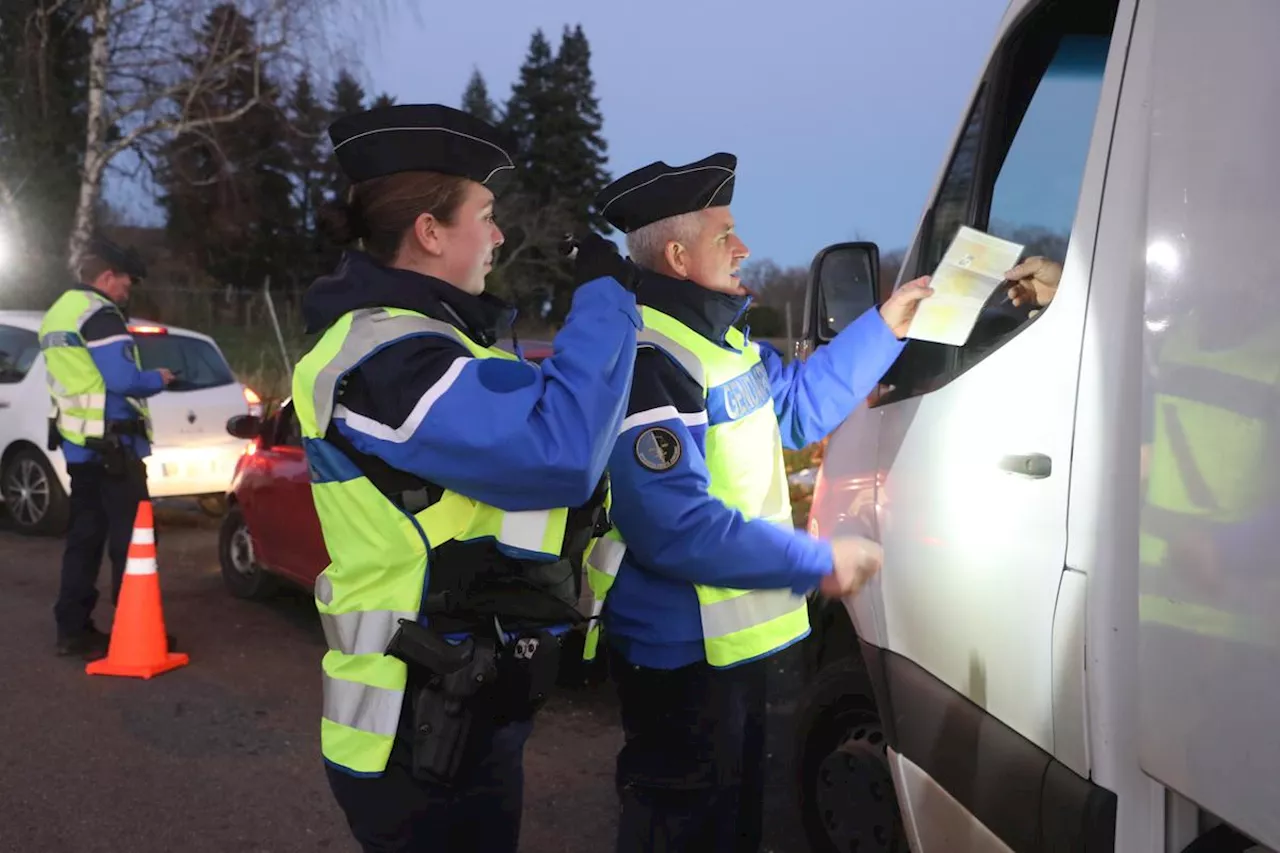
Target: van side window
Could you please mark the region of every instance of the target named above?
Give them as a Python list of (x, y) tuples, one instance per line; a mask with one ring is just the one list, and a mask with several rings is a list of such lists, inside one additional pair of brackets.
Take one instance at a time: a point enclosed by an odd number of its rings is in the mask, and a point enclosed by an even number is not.
[[(998, 53), (970, 115), (925, 226), (917, 267), (903, 281), (932, 272), (961, 225), (969, 225), (1027, 246), (1022, 257), (1041, 256), (1064, 262), (1100, 97), (1117, 0), (1086, 0), (1077, 4), (1046, 4), (1009, 37)], [(928, 392), (946, 384), (1026, 328), (1031, 318), (1029, 307), (1014, 308), (1001, 288), (991, 297), (964, 347), (911, 341), (884, 381), (895, 389), (880, 399), (879, 405)]]

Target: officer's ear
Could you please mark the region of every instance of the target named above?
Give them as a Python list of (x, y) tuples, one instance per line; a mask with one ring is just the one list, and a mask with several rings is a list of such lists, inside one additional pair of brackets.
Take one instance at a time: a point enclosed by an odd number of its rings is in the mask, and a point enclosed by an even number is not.
[(443, 254), (443, 241), (441, 233), (441, 223), (433, 214), (424, 212), (417, 216), (407, 236), (412, 240), (416, 248), (430, 256), (437, 257)]
[(669, 268), (679, 278), (687, 278), (689, 273), (689, 261), (688, 250), (681, 242), (674, 240), (668, 240), (664, 249), (664, 257)]

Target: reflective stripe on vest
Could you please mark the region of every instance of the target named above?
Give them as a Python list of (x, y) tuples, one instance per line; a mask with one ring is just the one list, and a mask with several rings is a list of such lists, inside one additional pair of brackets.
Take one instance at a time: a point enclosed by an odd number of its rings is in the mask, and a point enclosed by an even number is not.
[(350, 331), (342, 338), (339, 347), (314, 379), (313, 393), (307, 400), (313, 406), (311, 414), (322, 434), (327, 430), (333, 411), (338, 382), (359, 363), (384, 347), (410, 336), (433, 334), (451, 338), (464, 346), (477, 357), (492, 357), (496, 354), (474, 344), (453, 326), (416, 313), (382, 308), (359, 309), (341, 319)]
[[(46, 375), (58, 431), (64, 439), (83, 447), (88, 439), (103, 437), (106, 426), (106, 385), (82, 336), (83, 325), (103, 308), (119, 313), (119, 308), (105, 296), (91, 290), (73, 289), (64, 293), (46, 313), (39, 331), (39, 342), (46, 364)], [(152, 437), (149, 410), (143, 399), (125, 398), (144, 423), (148, 440)], [(133, 351), (134, 363), (141, 369), (140, 357), (136, 346)]]
[[(667, 315), (646, 306), (641, 308), (645, 328), (638, 334), (638, 346), (655, 348), (666, 354), (702, 387), (708, 417), (705, 443), (711, 495), (750, 519), (762, 518), (789, 528), (793, 522), (780, 433), (767, 377), (755, 343), (748, 344), (739, 330), (731, 328), (726, 336), (727, 347), (713, 343)], [(764, 656), (803, 637), (809, 629), (806, 599), (787, 590), (734, 590), (694, 584), (699, 603), (706, 659), (711, 666), (725, 667)], [(593, 611), (601, 614), (623, 554), (608, 549), (588, 556), (587, 575), (595, 600)], [(583, 655), (589, 659), (595, 656), (598, 640), (590, 635)], [(613, 565), (613, 575), (602, 567)]]
[(1143, 594), (1139, 596), (1140, 620), (1145, 625), (1158, 625), (1212, 638), (1269, 649), (1280, 647), (1280, 626), (1271, 618), (1246, 615), (1210, 606), (1197, 604), (1152, 594)]
[(1161, 347), (1154, 392), (1154, 430), (1145, 502), (1141, 510), (1139, 611), (1142, 624), (1176, 629), (1212, 639), (1268, 648), (1280, 645), (1280, 631), (1271, 614), (1252, 612), (1248, 601), (1224, 605), (1213, 583), (1206, 589), (1204, 573), (1217, 571), (1197, 563), (1225, 540), (1231, 525), (1246, 521), (1274, 503), (1270, 473), (1276, 441), (1271, 431), (1280, 411), (1280, 347), (1274, 334), (1253, 334), (1220, 349), (1202, 347), (1194, 323), (1171, 329)]
[(324, 438), (336, 411), (337, 388), (349, 372), (381, 348), (409, 336), (431, 334), (449, 337), (464, 346), (475, 358), (515, 358), (508, 353), (478, 345), (450, 325), (404, 309), (372, 308), (351, 312), (334, 323), (295, 368), (292, 397), (302, 431), (312, 483), (312, 495), (332, 564), (315, 581), (315, 599), (329, 649), (323, 659), (325, 701), (321, 725), (321, 748), (326, 760), (355, 774), (378, 775), (385, 770), (403, 704), (408, 671), (402, 662), (383, 653), (402, 619), (417, 619), (427, 584), (429, 551), (450, 541), (493, 540), (498, 548), (522, 559), (558, 560), (565, 536), (567, 509), (508, 513), (447, 490), (437, 502), (411, 516), (387, 499), (345, 454)]
[(1272, 335), (1257, 335), (1226, 349), (1206, 350), (1199, 346), (1194, 328), (1173, 329), (1161, 351), (1154, 397), (1154, 434), (1140, 540), (1141, 562), (1152, 566), (1167, 562), (1169, 542), (1176, 536), (1211, 536), (1212, 529), (1244, 520), (1267, 500), (1268, 478), (1261, 472), (1274, 441), (1269, 434), (1271, 421), (1280, 415), (1280, 351)]
[(587, 578), (593, 599), (590, 622), (584, 644), (584, 660), (593, 660), (597, 654), (604, 603), (617, 575), (627, 549), (614, 528), (592, 544), (586, 555), (585, 562)]

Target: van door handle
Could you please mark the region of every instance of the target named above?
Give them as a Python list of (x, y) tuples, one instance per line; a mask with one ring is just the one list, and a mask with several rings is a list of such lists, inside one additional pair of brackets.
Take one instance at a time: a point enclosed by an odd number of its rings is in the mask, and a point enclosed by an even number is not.
[(1039, 453), (1021, 455), (1009, 455), (1002, 458), (1000, 462), (1000, 468), (1005, 471), (1036, 479), (1041, 479), (1050, 476), (1052, 469), (1052, 462), (1049, 456)]
[(0, 401), (0, 409), (5, 409), (9, 408), (11, 404), (7, 401)]

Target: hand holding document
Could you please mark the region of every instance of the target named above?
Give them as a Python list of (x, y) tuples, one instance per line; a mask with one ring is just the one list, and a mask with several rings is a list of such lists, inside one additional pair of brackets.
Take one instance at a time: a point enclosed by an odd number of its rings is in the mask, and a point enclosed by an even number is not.
[(1005, 280), (1005, 273), (1016, 265), (1025, 246), (995, 237), (967, 226), (961, 226), (929, 282), (934, 294), (920, 303), (907, 333), (908, 338), (960, 346), (966, 342), (976, 323), (983, 307), (992, 294)]

